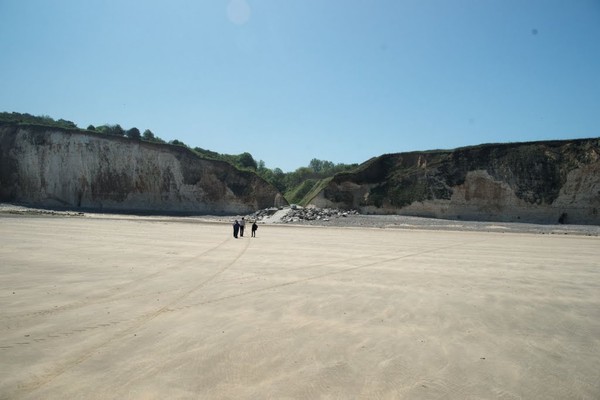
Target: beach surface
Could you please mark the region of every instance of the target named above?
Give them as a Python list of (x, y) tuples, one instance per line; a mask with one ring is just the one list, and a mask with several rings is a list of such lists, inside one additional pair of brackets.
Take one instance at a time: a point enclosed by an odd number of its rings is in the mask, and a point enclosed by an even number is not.
[(503, 399), (600, 399), (600, 240), (595, 226), (581, 232), (512, 229), (513, 225), (488, 223), (475, 230), (450, 221), (442, 228), (404, 223), (346, 227), (260, 225), (255, 239), (247, 228), (243, 238), (233, 239), (231, 224), (216, 219), (0, 213), (0, 399)]

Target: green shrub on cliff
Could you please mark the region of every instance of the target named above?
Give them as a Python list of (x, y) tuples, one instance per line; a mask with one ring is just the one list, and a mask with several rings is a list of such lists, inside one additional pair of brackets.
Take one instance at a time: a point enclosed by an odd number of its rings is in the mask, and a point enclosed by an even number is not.
[(26, 125), (33, 125), (69, 129), (78, 129), (77, 125), (71, 121), (62, 119), (56, 120), (47, 115), (41, 116), (34, 116), (28, 113), (6, 112), (0, 112), (0, 123), (6, 123)]

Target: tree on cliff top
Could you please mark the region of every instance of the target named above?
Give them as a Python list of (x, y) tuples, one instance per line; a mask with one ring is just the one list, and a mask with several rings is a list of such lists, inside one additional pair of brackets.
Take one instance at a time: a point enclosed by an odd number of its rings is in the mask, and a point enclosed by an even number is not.
[(142, 139), (150, 142), (161, 143), (165, 143), (165, 141), (159, 137), (154, 135), (154, 134), (150, 129), (146, 129), (143, 134), (142, 137)]
[(135, 139), (137, 140), (141, 139), (141, 134), (138, 128), (134, 127), (126, 131), (126, 136), (131, 139)]
[(104, 134), (118, 136), (123, 136), (125, 132), (123, 128), (118, 124), (112, 125), (107, 124), (100, 126), (96, 127), (96, 131), (97, 131)]
[(251, 154), (247, 152), (244, 152), (238, 156), (237, 164), (241, 167), (244, 168), (249, 168), (256, 171), (258, 166), (257, 167), (257, 162), (256, 162)]

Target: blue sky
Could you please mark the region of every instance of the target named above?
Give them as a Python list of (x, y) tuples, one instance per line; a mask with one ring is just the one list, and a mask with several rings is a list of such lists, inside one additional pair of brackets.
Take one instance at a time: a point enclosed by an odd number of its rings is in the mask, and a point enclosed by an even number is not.
[(16, 111), (70, 120), (82, 127), (107, 123), (152, 130), (158, 137), (233, 155), (247, 151), (270, 167), (289, 171), (308, 164), (312, 158), (348, 163), (361, 162), (383, 153), (449, 148), (482, 143), (600, 137), (600, 0), (382, 0), (378, 1), (296, 0), (84, 0), (0, 0), (0, 111)]

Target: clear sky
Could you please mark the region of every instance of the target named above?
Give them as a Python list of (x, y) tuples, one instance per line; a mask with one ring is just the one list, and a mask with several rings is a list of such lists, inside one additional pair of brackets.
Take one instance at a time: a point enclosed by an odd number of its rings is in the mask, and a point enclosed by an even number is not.
[(0, 0), (0, 111), (15, 111), (71, 120), (81, 127), (118, 123), (124, 128), (150, 129), (165, 141), (177, 139), (189, 145), (232, 155), (247, 151), (270, 167), (289, 171), (308, 164), (312, 158), (348, 163), (360, 162), (385, 153), (446, 148), (483, 143), (594, 137), (600, 136), (600, 0), (138, 0)]

